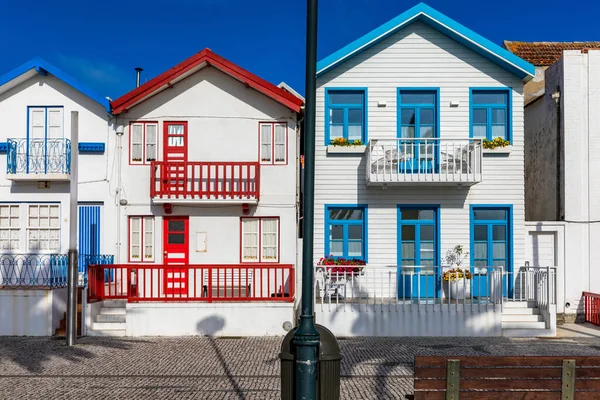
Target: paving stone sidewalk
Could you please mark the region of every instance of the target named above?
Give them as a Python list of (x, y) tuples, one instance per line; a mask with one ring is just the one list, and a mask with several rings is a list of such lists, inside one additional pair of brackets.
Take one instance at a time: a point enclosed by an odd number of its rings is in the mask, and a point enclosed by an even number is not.
[[(229, 399), (246, 400), (279, 398), (279, 366), (278, 353), (282, 338), (216, 338), (191, 337), (187, 338), (148, 338), (126, 339), (82, 338), (74, 348), (66, 348), (64, 339), (46, 338), (0, 338), (0, 399), (103, 399)], [(415, 355), (600, 355), (600, 340), (595, 338), (528, 339), (485, 338), (355, 338), (340, 340), (343, 357), (341, 390), (343, 399), (404, 399), (404, 394), (412, 392), (412, 363)]]

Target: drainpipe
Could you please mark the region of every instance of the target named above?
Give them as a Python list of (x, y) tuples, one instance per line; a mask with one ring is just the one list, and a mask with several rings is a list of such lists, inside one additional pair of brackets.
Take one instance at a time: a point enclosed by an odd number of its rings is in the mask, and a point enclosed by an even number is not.
[(115, 263), (120, 265), (121, 244), (121, 210), (122, 202), (127, 200), (122, 198), (122, 139), (124, 132), (123, 126), (119, 125), (117, 121), (115, 121), (116, 125), (116, 131), (117, 149), (116, 153), (117, 161), (117, 186), (116, 201), (117, 205), (116, 224), (117, 228), (116, 235), (116, 241), (115, 248), (116, 246)]
[(555, 103), (557, 115), (556, 138), (557, 145), (556, 158), (556, 221), (560, 221), (564, 219), (561, 212), (562, 204), (562, 189), (561, 168), (562, 148), (561, 121), (562, 117), (561, 102), (561, 96), (560, 87), (555, 91), (551, 96)]

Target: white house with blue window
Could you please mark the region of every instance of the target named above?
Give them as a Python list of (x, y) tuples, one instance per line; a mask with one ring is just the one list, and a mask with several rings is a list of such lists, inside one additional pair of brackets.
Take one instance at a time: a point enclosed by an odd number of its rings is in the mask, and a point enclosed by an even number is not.
[(315, 236), (314, 249), (317, 320), (339, 335), (477, 335), (509, 335), (514, 336), (553, 335), (555, 330), (555, 269), (525, 265), (523, 85), (535, 75), (533, 66), (428, 6), (421, 3), (318, 62), (315, 191)]
[[(71, 233), (79, 236), (81, 284), (85, 285), (86, 266), (90, 263), (110, 262), (112, 256), (104, 256), (113, 245), (114, 228), (101, 227), (102, 222), (113, 219), (114, 200), (108, 184), (111, 171), (106, 149), (115, 143), (109, 134), (109, 101), (42, 59), (35, 58), (0, 76), (0, 119), (4, 126), (0, 133), (0, 320), (7, 322), (0, 325), (0, 335), (53, 335), (60, 326), (66, 309), (66, 255)], [(79, 232), (69, 232), (69, 182), (71, 178), (71, 159), (79, 153)], [(71, 114), (74, 110), (79, 114), (79, 147), (75, 150), (71, 144)]]

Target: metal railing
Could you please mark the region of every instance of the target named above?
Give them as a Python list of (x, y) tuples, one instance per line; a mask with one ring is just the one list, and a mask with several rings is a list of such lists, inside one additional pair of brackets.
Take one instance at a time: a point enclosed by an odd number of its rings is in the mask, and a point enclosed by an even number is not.
[(62, 138), (58, 139), (40, 139), (25, 138), (21, 139), (7, 139), (7, 174), (70, 174), (71, 156), (71, 140)]
[(261, 264), (236, 264), (232, 265), (115, 265), (109, 266), (89, 265), (89, 300), (125, 299), (129, 302), (249, 302), (263, 301), (290, 302), (294, 301), (295, 281), (294, 265), (285, 264), (267, 265)]
[(600, 294), (598, 294), (587, 292), (583, 292), (584, 308), (585, 318), (585, 322), (600, 326)]
[(371, 139), (367, 148), (366, 157), (367, 162), (366, 175), (367, 181), (373, 183), (416, 182), (429, 182), (474, 184), (482, 180), (482, 139), (454, 138), (429, 138), (425, 139), (413, 138), (400, 138), (398, 139)]
[(67, 283), (67, 272), (68, 260), (67, 255), (57, 254), (47, 254), (43, 255), (33, 254), (10, 254), (8, 255), (0, 255), (0, 287), (4, 289), (9, 288), (57, 288), (66, 287)]
[(509, 271), (504, 273), (504, 286), (513, 285), (508, 300), (523, 302), (530, 302), (534, 303), (536, 307), (543, 311), (549, 311), (550, 305), (556, 305), (556, 282), (557, 276), (556, 267), (534, 267), (527, 266), (520, 267), (518, 271)]
[(260, 189), (260, 164), (256, 162), (162, 162), (155, 161), (151, 163), (150, 192), (151, 198), (169, 199), (216, 200), (240, 200), (255, 201), (259, 199)]
[[(110, 265), (114, 264), (114, 255), (104, 255), (100, 254), (98, 255), (78, 254), (78, 269), (79, 275), (78, 284), (79, 286), (88, 287), (88, 275), (89, 266), (94, 265)], [(107, 277), (108, 280), (108, 274)]]

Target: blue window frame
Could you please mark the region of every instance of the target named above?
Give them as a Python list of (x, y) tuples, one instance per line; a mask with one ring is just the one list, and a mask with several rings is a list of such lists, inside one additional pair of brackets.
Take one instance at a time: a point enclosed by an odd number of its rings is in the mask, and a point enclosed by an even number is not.
[(511, 225), (512, 215), (511, 208), (504, 206), (472, 206), (471, 211), (471, 265), (474, 267), (502, 266), (507, 271), (512, 271), (512, 223)]
[(491, 140), (498, 137), (510, 141), (512, 134), (511, 118), (512, 114), (511, 107), (511, 90), (507, 88), (495, 88), (483, 89), (471, 88), (470, 95), (470, 137)]
[(325, 250), (326, 256), (330, 255), (334, 257), (353, 258), (359, 259), (367, 261), (367, 208), (363, 205), (327, 205), (325, 208)]
[(337, 88), (335, 89), (326, 89), (325, 96), (325, 144), (327, 145), (337, 138), (343, 138), (350, 141), (359, 140), (363, 143), (367, 142), (367, 88)]
[(399, 152), (402, 160), (399, 164), (400, 172), (431, 172), (437, 164), (439, 148), (435, 140), (427, 140), (439, 137), (439, 88), (398, 88), (398, 128)]

